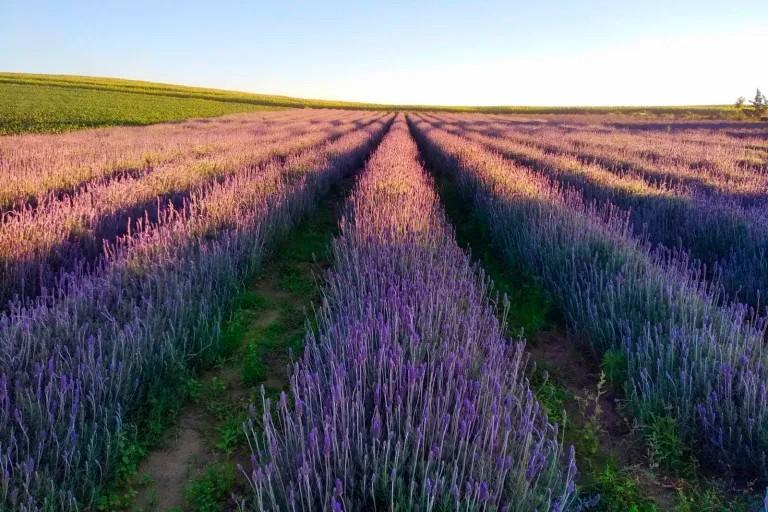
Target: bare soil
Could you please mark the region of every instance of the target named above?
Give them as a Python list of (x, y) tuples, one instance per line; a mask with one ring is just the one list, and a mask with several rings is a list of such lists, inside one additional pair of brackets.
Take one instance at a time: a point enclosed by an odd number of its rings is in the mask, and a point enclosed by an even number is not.
[[(323, 270), (329, 263), (328, 245), (334, 233), (343, 198), (351, 187), (353, 180), (347, 179), (323, 200), (319, 208), (298, 226), (270, 259), (257, 277), (249, 283), (246, 291), (259, 299), (259, 305), (242, 307), (235, 312), (240, 314), (241, 332), (236, 353), (199, 377), (203, 387), (214, 381), (221, 392), (216, 393), (214, 408), (206, 399), (189, 401), (182, 409), (175, 426), (165, 442), (146, 457), (139, 466), (135, 480), (137, 495), (131, 510), (135, 512), (192, 510), (184, 497), (189, 483), (201, 478), (213, 464), (225, 463), (244, 468), (250, 467), (250, 452), (242, 442), (232, 453), (226, 453), (216, 445), (220, 435), (221, 418), (215, 409), (225, 403), (228, 411), (246, 412), (250, 404), (260, 402), (259, 386), (271, 392), (287, 389), (289, 384), (290, 347), (297, 335), (303, 335), (305, 327), (303, 323), (296, 325), (297, 314), (303, 320), (319, 300), (319, 283)], [(263, 381), (254, 387), (243, 381), (242, 352), (248, 343), (260, 343), (265, 371)], [(235, 510), (238, 498), (246, 492), (244, 479), (240, 478), (231, 491), (231, 498), (221, 504), (221, 510)]]
[(675, 481), (660, 475), (652, 465), (643, 440), (628, 418), (620, 413), (622, 402), (617, 393), (609, 386), (603, 389), (604, 393), (599, 398), (599, 415), (595, 416), (594, 406), (584, 407), (577, 398), (592, 399), (596, 395), (601, 376), (600, 368), (597, 362), (586, 357), (569, 334), (560, 329), (539, 331), (527, 347), (531, 362), (548, 371), (551, 378), (570, 393), (564, 405), (570, 429), (578, 433), (596, 416), (599, 423), (598, 438), (598, 453), (585, 463), (602, 465), (609, 461), (633, 476), (638, 485), (661, 510), (673, 510), (677, 495)]

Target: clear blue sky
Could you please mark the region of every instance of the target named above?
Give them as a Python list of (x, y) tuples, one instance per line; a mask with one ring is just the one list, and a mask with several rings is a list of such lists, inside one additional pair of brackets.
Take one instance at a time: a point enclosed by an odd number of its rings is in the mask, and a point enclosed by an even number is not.
[(299, 96), (385, 102), (482, 105), (495, 104), (685, 104), (730, 103), (739, 95), (751, 96), (758, 85), (768, 89), (768, 2), (764, 0), (717, 1), (653, 0), (626, 3), (598, 0), (571, 1), (385, 2), (344, 1), (326, 2), (249, 2), (91, 1), (85, 2), (0, 0), (0, 70), (113, 76)]

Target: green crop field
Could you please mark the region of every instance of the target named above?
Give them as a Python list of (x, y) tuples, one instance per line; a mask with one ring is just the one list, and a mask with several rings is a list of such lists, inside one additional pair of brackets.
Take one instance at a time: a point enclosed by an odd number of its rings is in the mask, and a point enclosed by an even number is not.
[(6, 79), (4, 75), (0, 82), (0, 134), (36, 132), (60, 132), (91, 127), (119, 125), (143, 125), (167, 121), (181, 120), (193, 117), (206, 117), (277, 107), (246, 103), (214, 100), (190, 96), (170, 96), (161, 94), (136, 92), (116, 89), (112, 90), (56, 84), (46, 85), (44, 81), (24, 83)]
[(306, 99), (130, 80), (62, 75), (44, 75), (0, 72), (0, 134), (31, 133), (54, 133), (92, 127), (122, 125), (141, 125), (199, 117), (206, 117), (265, 109), (288, 108), (341, 108), (350, 109), (473, 112), (521, 114), (622, 114), (660, 118), (719, 119), (739, 117), (739, 112), (731, 106), (618, 107), (456, 106), (396, 105)]

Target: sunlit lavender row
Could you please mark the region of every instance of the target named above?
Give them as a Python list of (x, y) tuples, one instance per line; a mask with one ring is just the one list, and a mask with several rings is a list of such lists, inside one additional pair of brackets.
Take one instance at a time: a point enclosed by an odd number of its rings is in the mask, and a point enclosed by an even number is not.
[(360, 166), (387, 128), (389, 118), (383, 118), (334, 141), (272, 163), (233, 174), (204, 190), (195, 192), (181, 209), (166, 209), (159, 222), (108, 245), (107, 256), (92, 273), (71, 272), (62, 277), (59, 287), (48, 290), (31, 305), (14, 305), (0, 316), (0, 508), (15, 510), (78, 510), (92, 506), (104, 483), (111, 479), (129, 423), (140, 417), (152, 393), (161, 393), (183, 375), (187, 366), (216, 351), (219, 325), (244, 277), (254, 272), (273, 243), (305, 212), (331, 183)]
[[(481, 143), (491, 150), (500, 153), (521, 165), (530, 167), (563, 185), (578, 188), (587, 199), (611, 203), (628, 211), (633, 230), (637, 236), (647, 236), (652, 243), (675, 249), (680, 247), (707, 266), (707, 278), (721, 282), (730, 297), (753, 305), (764, 304), (768, 293), (768, 209), (763, 206), (746, 207), (728, 195), (703, 195), (678, 183), (657, 184), (634, 172), (620, 172), (593, 161), (585, 162), (579, 153), (565, 154), (534, 147), (542, 141), (557, 134), (544, 130), (535, 133), (527, 143), (515, 142), (520, 136), (515, 129), (503, 131), (490, 136), (467, 129), (448, 127), (452, 132)], [(753, 170), (740, 172), (755, 182), (751, 186), (755, 197), (761, 195), (768, 202), (768, 189), (756, 192), (767, 185), (759, 181), (762, 175)], [(726, 177), (720, 176), (716, 183), (727, 184)], [(700, 170), (699, 175), (707, 174)]]
[(523, 342), (507, 340), (490, 299), (487, 280), (471, 266), (468, 256), (456, 245), (430, 179), (418, 163), (418, 152), (403, 120), (399, 118), (367, 165), (348, 202), (339, 237), (333, 243), (334, 267), (326, 276), (318, 331), (309, 333), (303, 355), (292, 368), (290, 391), (273, 404), (266, 400), (262, 418), (253, 417), (248, 430), (253, 453), (252, 467), (242, 469), (251, 483), (252, 495), (243, 507), (255, 510), (422, 510), (564, 511), (574, 497), (575, 464), (572, 453), (563, 453), (556, 426), (550, 423), (530, 389), (525, 375), (526, 359)]
[(277, 124), (258, 135), (253, 135), (249, 125), (241, 125), (241, 131), (229, 135), (225, 148), (194, 158), (180, 159), (157, 166), (149, 173), (140, 176), (117, 178), (91, 184), (71, 195), (43, 200), (34, 207), (28, 206), (5, 215), (0, 223), (0, 304), (4, 305), (14, 295), (24, 299), (32, 298), (43, 288), (53, 286), (57, 272), (89, 266), (102, 253), (104, 245), (129, 232), (140, 223), (146, 226), (157, 221), (164, 209), (179, 207), (192, 195), (202, 193), (213, 184), (236, 172), (249, 172), (254, 169), (333, 141), (344, 134), (372, 122), (377, 116), (359, 116), (339, 125), (335, 122), (311, 123), (309, 118), (296, 122)]
[(466, 197), (483, 215), (511, 265), (525, 262), (546, 284), (557, 299), (574, 331), (600, 353), (609, 350), (620, 351), (626, 360), (628, 380), (626, 387), (632, 410), (645, 429), (669, 417), (674, 421), (675, 433), (704, 461), (766, 477), (768, 470), (768, 354), (765, 347), (765, 320), (752, 320), (745, 305), (719, 306), (719, 297), (684, 256), (654, 252), (632, 235), (625, 212), (609, 205), (598, 208), (586, 202), (578, 191), (564, 189), (531, 168), (517, 165), (477, 143), (436, 128), (415, 117), (411, 124), (428, 162), (453, 176)]
[(58, 135), (30, 135), (0, 137), (0, 212), (26, 203), (34, 204), (49, 193), (70, 192), (90, 181), (120, 176), (138, 176), (152, 171), (156, 166), (213, 155), (239, 142), (243, 136), (258, 137), (280, 125), (289, 130), (291, 124), (298, 122), (302, 126), (318, 124), (339, 123), (358, 117), (355, 113), (335, 111), (278, 111), (253, 114), (240, 114), (211, 119), (200, 119), (142, 127), (121, 127), (87, 130)]
[(585, 119), (556, 117), (552, 119), (510, 119), (499, 116), (438, 116), (461, 124), (468, 128), (501, 137), (523, 149), (534, 150), (576, 159), (582, 163), (599, 165), (619, 174), (627, 173), (641, 177), (655, 184), (679, 185), (701, 194), (729, 197), (745, 205), (765, 205), (767, 200), (768, 177), (765, 173), (766, 165), (768, 131), (759, 124), (716, 122), (675, 122), (666, 126), (671, 132), (666, 133), (662, 122), (622, 120), (594, 117)]

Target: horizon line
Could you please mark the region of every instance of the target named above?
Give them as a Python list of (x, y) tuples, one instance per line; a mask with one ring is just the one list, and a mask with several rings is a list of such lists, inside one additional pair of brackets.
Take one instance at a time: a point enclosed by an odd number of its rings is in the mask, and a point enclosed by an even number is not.
[(14, 71), (0, 70), (0, 75), (14, 75), (32, 77), (52, 77), (118, 80), (122, 81), (203, 90), (224, 93), (247, 94), (257, 96), (312, 102), (341, 103), (358, 106), (390, 107), (399, 109), (416, 108), (473, 109), (491, 109), (495, 108), (508, 109), (518, 108), (523, 109), (648, 109), (671, 108), (716, 108), (733, 107), (734, 103), (678, 104), (577, 104), (545, 105), (507, 104), (439, 104), (417, 103), (397, 103), (351, 100), (332, 98), (293, 96), (281, 93), (254, 91), (239, 89), (231, 89), (192, 84), (160, 81), (142, 78), (126, 78), (122, 76), (96, 75), (82, 75), (66, 73), (47, 73), (24, 71)]

